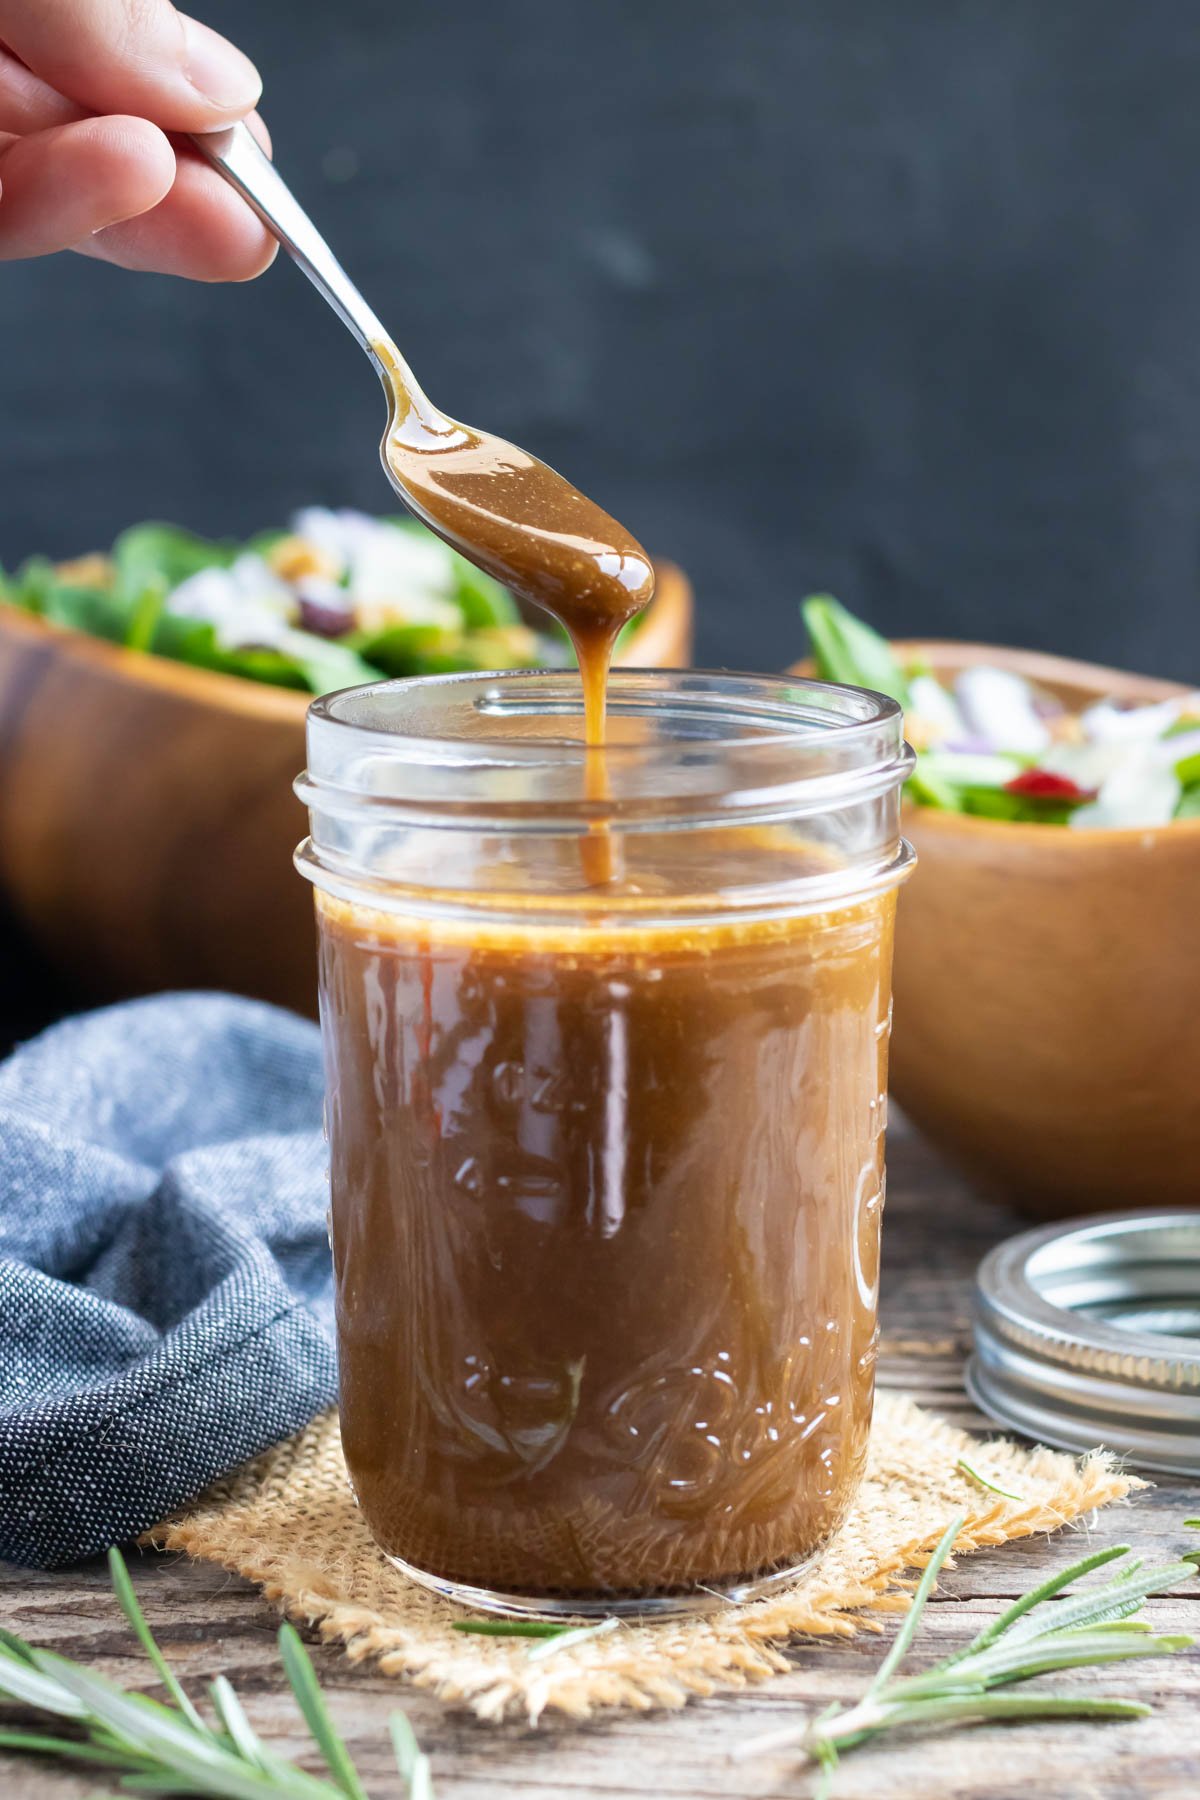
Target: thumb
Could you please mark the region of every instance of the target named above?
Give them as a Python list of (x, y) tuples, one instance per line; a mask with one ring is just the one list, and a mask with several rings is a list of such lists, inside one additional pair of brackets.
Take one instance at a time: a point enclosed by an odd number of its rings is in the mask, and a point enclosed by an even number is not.
[(149, 119), (166, 131), (209, 131), (245, 115), (257, 104), (262, 82), (251, 60), (212, 29), (178, 11), (166, 0), (32, 0), (0, 0), (0, 39), (28, 67), (60, 93), (100, 114), (130, 114)]

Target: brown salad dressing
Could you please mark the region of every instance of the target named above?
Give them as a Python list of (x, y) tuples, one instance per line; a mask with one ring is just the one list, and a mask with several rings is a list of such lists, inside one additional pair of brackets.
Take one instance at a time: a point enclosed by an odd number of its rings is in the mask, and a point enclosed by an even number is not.
[(579, 660), (584, 690), (587, 742), (603, 744), (605, 684), (613, 648), (621, 628), (649, 604), (654, 590), (653, 566), (639, 543), (609, 515), (536, 457), (500, 438), (445, 420), (409, 389), (404, 373), (383, 346), (375, 345), (376, 354), (390, 370), (394, 417), (384, 447), (389, 470), (405, 491), (410, 506), (435, 532), (515, 593), (549, 612), (567, 631)]
[(614, 930), (427, 922), (349, 905), (318, 896), (327, 1058), (343, 1446), (358, 1498), (376, 1539), (388, 1553), (442, 1580), (529, 1596), (596, 1597), (737, 1585), (795, 1565), (821, 1546), (841, 1522), (864, 1465), (872, 1406), (882, 1175), (882, 1137), (893, 894), (820, 918)]
[[(730, 919), (605, 923), (607, 898), (653, 891), (712, 896), (714, 874), (686, 831), (667, 833), (659, 867), (617, 871), (607, 829), (583, 839), (583, 873), (598, 906), (573, 924), (546, 922), (539, 898), (470, 920), (318, 895), (343, 1443), (356, 1494), (385, 1551), (435, 1579), (497, 1593), (584, 1601), (743, 1583), (796, 1565), (836, 1530), (863, 1468), (872, 1403), (892, 893), (818, 916)], [(579, 656), (586, 704), (587, 796), (603, 796), (604, 687), (616, 634), (652, 595), (652, 568), (642, 548), (608, 516), (524, 451), (463, 428), (428, 422), (401, 384), (385, 455), (419, 515), (459, 551), (564, 623)], [(736, 849), (777, 880), (804, 847), (763, 833)], [(563, 890), (579, 889), (579, 858), (567, 840)]]
[[(386, 346), (377, 344), (374, 351), (390, 376), (392, 421), (384, 446), (390, 475), (404, 490), (409, 506), (432, 530), (516, 594), (550, 613), (565, 628), (579, 662), (584, 698), (585, 742), (597, 752), (604, 746), (607, 679), (616, 640), (623, 626), (648, 606), (654, 591), (654, 567), (638, 542), (609, 515), (540, 460), (503, 439), (448, 420), (431, 407)], [(581, 841), (584, 875), (595, 886), (613, 879), (616, 867), (611, 836), (599, 829)], [(600, 801), (608, 797), (603, 757), (598, 754), (587, 759), (587, 797)]]

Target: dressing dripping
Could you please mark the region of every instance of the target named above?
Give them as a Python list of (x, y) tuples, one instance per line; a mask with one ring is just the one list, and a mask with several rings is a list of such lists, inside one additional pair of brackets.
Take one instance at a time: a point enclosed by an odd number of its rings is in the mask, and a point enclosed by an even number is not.
[[(536, 457), (500, 438), (448, 420), (429, 405), (394, 354), (379, 343), (373, 347), (389, 378), (394, 415), (383, 448), (388, 467), (415, 514), (444, 540), (516, 594), (545, 610), (561, 623), (572, 643), (581, 671), (588, 756), (586, 790), (589, 800), (606, 799), (608, 789), (603, 757), (607, 679), (616, 640), (623, 626), (648, 606), (654, 591), (653, 565), (639, 543), (609, 515)], [(597, 886), (614, 878), (612, 839), (602, 827), (583, 842), (584, 876)]]

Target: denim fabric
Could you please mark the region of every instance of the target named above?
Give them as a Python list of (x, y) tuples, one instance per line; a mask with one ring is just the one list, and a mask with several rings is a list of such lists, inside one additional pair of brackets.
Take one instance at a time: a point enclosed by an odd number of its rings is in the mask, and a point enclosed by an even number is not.
[(184, 994), (136, 1001), (65, 1021), (17, 1050), (0, 1068), (0, 1558), (46, 1568), (92, 1554), (145, 1528), (218, 1476), (297, 1429), (335, 1397), (319, 1033), (313, 1024), (266, 1005), (222, 995)]

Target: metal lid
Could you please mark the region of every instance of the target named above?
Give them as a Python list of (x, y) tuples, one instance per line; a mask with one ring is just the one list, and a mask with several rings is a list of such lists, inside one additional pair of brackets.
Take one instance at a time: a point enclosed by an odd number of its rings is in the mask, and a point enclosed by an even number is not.
[(974, 1402), (1004, 1425), (1052, 1445), (1079, 1451), (1101, 1445), (1145, 1468), (1200, 1476), (1200, 1212), (1176, 1211), (1101, 1216), (1026, 1232), (991, 1250), (980, 1266), (974, 1300), (974, 1354), (967, 1367), (966, 1385)]

